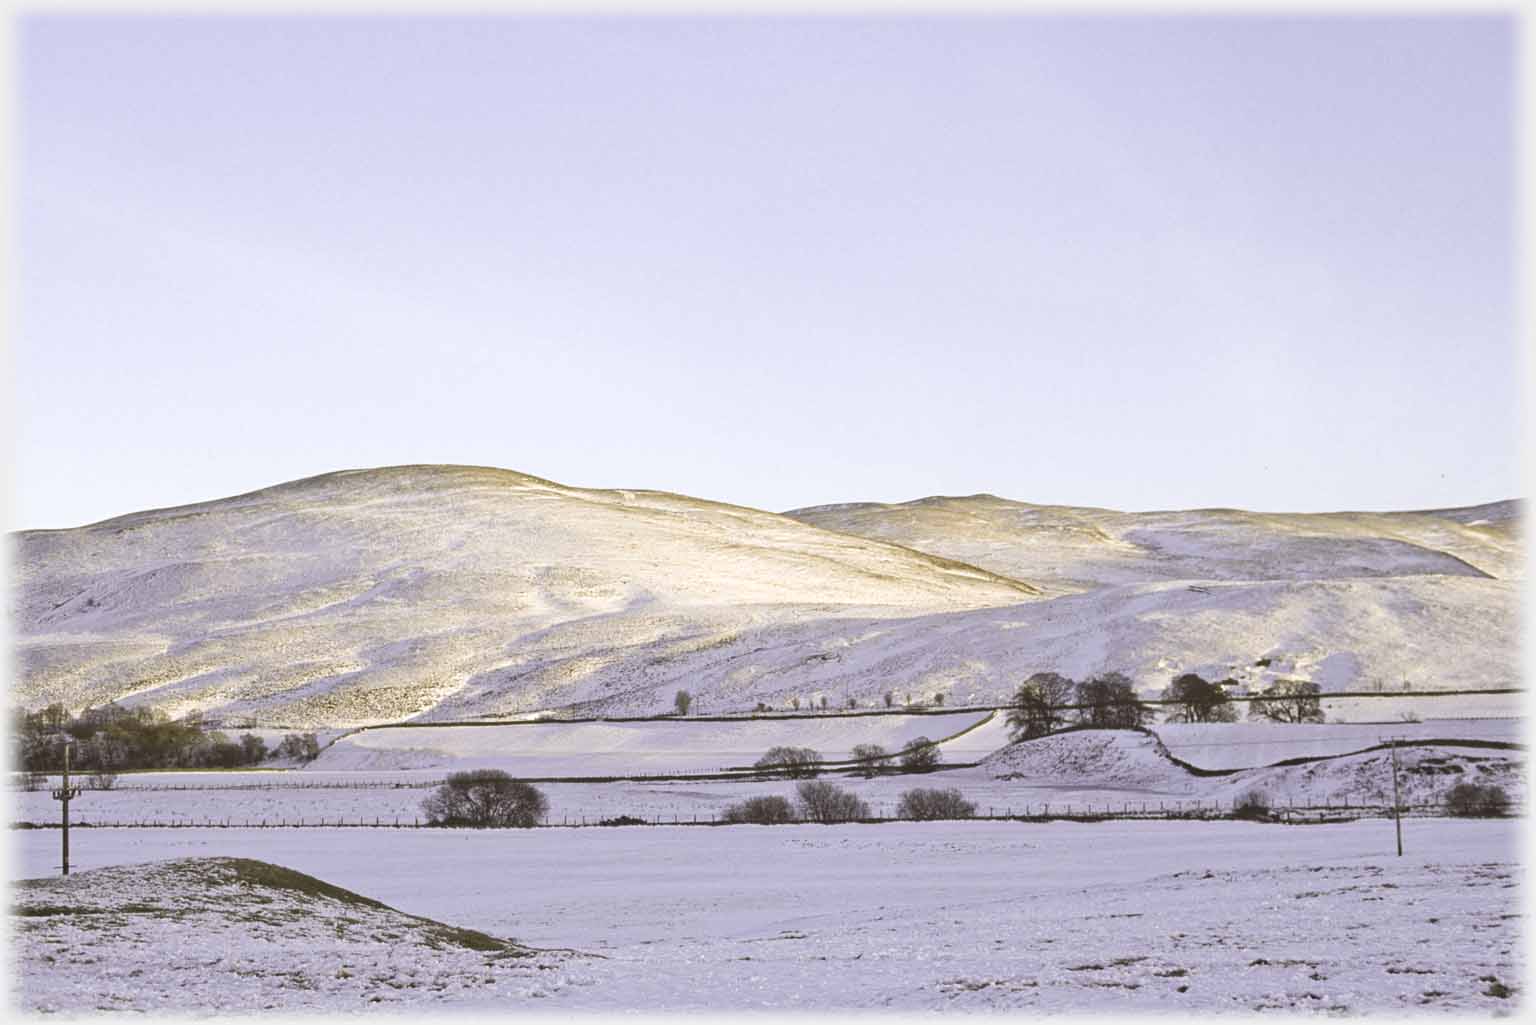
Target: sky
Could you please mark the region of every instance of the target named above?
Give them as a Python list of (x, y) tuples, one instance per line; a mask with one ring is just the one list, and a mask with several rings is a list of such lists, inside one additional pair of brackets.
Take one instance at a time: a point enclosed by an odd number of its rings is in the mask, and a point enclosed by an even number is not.
[(1435, 508), (1518, 496), (1522, 370), (1516, 308), (1515, 23), (1510, 17), (1203, 17), (653, 18), (117, 17), (26, 17), (16, 28), (12, 528), (68, 527), (140, 509), (212, 499), (331, 470), (410, 463), (492, 464), (580, 486), (662, 489), (767, 509), (987, 492), (1025, 501), (1141, 510), (1219, 506), (1272, 510)]

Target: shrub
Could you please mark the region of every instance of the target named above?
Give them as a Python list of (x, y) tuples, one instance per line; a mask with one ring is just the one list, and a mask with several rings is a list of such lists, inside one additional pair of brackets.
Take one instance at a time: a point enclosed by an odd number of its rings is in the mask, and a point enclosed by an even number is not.
[[(248, 732), (241, 735), (237, 740), (241, 747), (244, 764), (255, 765), (264, 760), (269, 754), (264, 741), (260, 737)], [(318, 744), (316, 744), (316, 753), (318, 753)]]
[(723, 816), (724, 822), (736, 824), (760, 824), (767, 825), (787, 823), (795, 821), (794, 809), (785, 797), (774, 795), (750, 798), (725, 809)]
[(1249, 820), (1268, 820), (1271, 816), (1270, 806), (1267, 796), (1262, 791), (1251, 790), (1240, 797), (1234, 805), (1233, 814), (1234, 818)]
[(678, 690), (674, 697), (674, 708), (677, 715), (686, 717), (693, 702), (693, 698), (689, 691), (685, 690)]
[(423, 801), (423, 810), (430, 826), (504, 827), (533, 827), (542, 821), (548, 810), (547, 799), (538, 789), (499, 770), (477, 770), (451, 774), (441, 786)]
[(1451, 815), (1459, 817), (1499, 817), (1507, 814), (1509, 803), (1508, 794), (1499, 786), (1462, 783), (1452, 788), (1447, 794), (1445, 801), (1447, 812)]
[(290, 733), (285, 736), (273, 753), (273, 757), (308, 762), (318, 757), (320, 747), (315, 733)]
[(940, 758), (937, 745), (927, 737), (922, 736), (913, 739), (903, 746), (900, 756), (900, 764), (905, 771), (929, 771), (939, 764)]
[(645, 821), (636, 817), (626, 815), (622, 815), (617, 817), (601, 820), (597, 825), (604, 826), (617, 826), (646, 825)]
[(92, 788), (99, 790), (110, 790), (114, 788), (118, 780), (118, 774), (108, 769), (98, 769), (91, 774), (90, 779)]
[(957, 789), (934, 789), (914, 788), (903, 793), (897, 811), (898, 817), (920, 821), (929, 820), (969, 818), (975, 815), (975, 805), (965, 799)]
[(817, 774), (817, 765), (820, 761), (820, 753), (808, 748), (777, 746), (772, 748), (753, 765), (755, 769), (777, 771), (790, 778), (814, 778)]
[(826, 824), (852, 821), (871, 817), (868, 805), (854, 794), (826, 782), (815, 781), (798, 784), (797, 792), (802, 815), (807, 821)]
[(885, 768), (882, 762), (891, 756), (880, 744), (860, 744), (854, 746), (851, 752), (852, 758), (860, 762), (855, 770), (865, 778), (870, 778), (879, 773)]
[(894, 696), (893, 692), (888, 691), (883, 694), (884, 705), (888, 708), (893, 707), (894, 701)]

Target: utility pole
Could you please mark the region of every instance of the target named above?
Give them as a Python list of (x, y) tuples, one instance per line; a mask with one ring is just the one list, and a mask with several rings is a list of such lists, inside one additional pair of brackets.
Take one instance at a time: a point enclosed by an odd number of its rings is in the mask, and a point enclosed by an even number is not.
[(1393, 737), (1392, 741), (1391, 754), (1393, 777), (1394, 799), (1394, 815), (1396, 835), (1397, 856), (1401, 857), (1403, 853), (1401, 822), (1401, 806), (1398, 773), (1397, 749), (1399, 738)]
[(73, 743), (73, 739), (65, 739), (63, 746), (63, 771), (61, 787), (52, 791), (52, 796), (61, 802), (62, 812), (62, 876), (69, 876), (69, 802), (81, 793), (79, 786), (71, 787), (69, 780), (69, 750)]

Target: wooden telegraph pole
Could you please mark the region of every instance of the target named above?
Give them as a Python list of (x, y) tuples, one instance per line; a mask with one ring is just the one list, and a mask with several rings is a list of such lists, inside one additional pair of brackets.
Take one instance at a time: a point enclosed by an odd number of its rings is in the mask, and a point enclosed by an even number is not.
[(62, 810), (62, 876), (69, 876), (69, 802), (80, 795), (81, 789), (77, 786), (71, 788), (69, 780), (69, 751), (73, 740), (65, 740), (64, 745), (62, 786), (52, 791), (52, 796), (61, 802)]
[(1396, 835), (1397, 856), (1401, 857), (1403, 853), (1401, 821), (1401, 805), (1398, 772), (1397, 747), (1399, 738), (1393, 737), (1391, 751), (1394, 795), (1394, 815)]

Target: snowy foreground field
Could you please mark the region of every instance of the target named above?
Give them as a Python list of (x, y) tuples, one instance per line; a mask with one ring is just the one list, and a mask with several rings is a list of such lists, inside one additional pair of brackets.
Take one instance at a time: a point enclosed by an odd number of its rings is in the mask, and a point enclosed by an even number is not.
[[(1025, 1009), (1090, 1012), (1512, 1013), (1524, 998), (1518, 822), (1434, 819), (1405, 822), (1406, 856), (1394, 857), (1392, 823), (1381, 819), (1313, 827), (1232, 822), (974, 823), (506, 831), (246, 830), (86, 830), (75, 835), (75, 876), (56, 880), (57, 832), (15, 832), (11, 862), (12, 888), (20, 1006), (27, 1011), (349, 1011), (373, 1008), (481, 1011)], [(303, 872), (343, 891), (245, 862), (163, 860), (249, 858)]]

